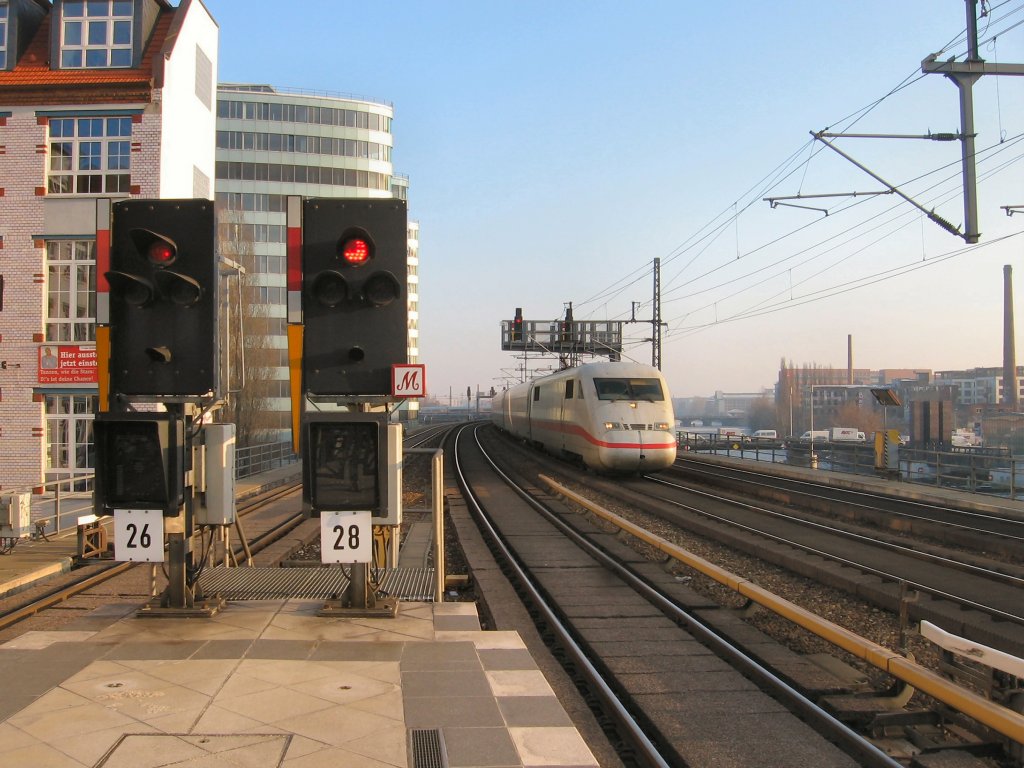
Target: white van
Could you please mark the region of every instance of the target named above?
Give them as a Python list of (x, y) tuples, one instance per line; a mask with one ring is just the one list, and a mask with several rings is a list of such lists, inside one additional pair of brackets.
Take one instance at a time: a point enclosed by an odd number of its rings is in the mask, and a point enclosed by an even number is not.
[(752, 436), (754, 440), (773, 440), (777, 439), (777, 430), (762, 429), (764, 430), (756, 430)]
[(829, 430), (814, 430), (812, 431), (807, 431), (801, 435), (800, 440), (803, 441), (810, 441), (814, 442), (823, 441), (828, 441), (830, 434)]

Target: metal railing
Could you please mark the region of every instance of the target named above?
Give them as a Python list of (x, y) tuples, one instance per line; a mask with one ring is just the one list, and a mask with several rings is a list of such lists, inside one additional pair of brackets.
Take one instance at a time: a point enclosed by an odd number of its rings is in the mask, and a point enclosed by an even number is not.
[[(94, 513), (93, 492), (94, 473), (88, 472), (46, 481), (40, 485), (16, 486), (5, 488), (4, 494), (30, 494), (30, 519), (33, 526), (32, 537), (39, 538), (75, 529), (78, 523), (78, 518)], [(299, 457), (293, 452), (291, 442), (263, 444), (237, 449), (235, 479), (240, 479), (297, 462)]]
[[(42, 538), (76, 528), (79, 517), (93, 513), (92, 473), (75, 475), (47, 481), (40, 485), (7, 488), (4, 493), (30, 494), (30, 519), (34, 530), (30, 531), (32, 538)], [(41, 487), (42, 493), (37, 492)]]
[[(896, 480), (981, 494), (1013, 498), (1024, 495), (1024, 457), (1015, 458), (1006, 451), (965, 448), (961, 449), (918, 449), (901, 446), (899, 450), (899, 467)], [(680, 433), (679, 447), (689, 451), (815, 468), (822, 470), (874, 476), (878, 475), (873, 445), (819, 442), (791, 441), (784, 447), (764, 447), (748, 439), (697, 441)]]
[(239, 479), (297, 462), (299, 457), (294, 453), (290, 440), (276, 443), (261, 444), (237, 449), (235, 454), (236, 462), (235, 478)]

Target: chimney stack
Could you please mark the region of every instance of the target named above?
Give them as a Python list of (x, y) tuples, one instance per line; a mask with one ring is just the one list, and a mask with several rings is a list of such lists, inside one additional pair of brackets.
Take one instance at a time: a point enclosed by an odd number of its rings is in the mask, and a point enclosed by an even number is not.
[(1018, 404), (1018, 390), (1016, 372), (1014, 331), (1014, 319), (1012, 285), (1012, 265), (1004, 265), (1004, 342), (1003, 365), (1003, 403), (1015, 410)]
[(848, 334), (848, 359), (847, 380), (847, 384), (851, 385), (854, 383), (853, 360), (853, 349), (852, 334)]

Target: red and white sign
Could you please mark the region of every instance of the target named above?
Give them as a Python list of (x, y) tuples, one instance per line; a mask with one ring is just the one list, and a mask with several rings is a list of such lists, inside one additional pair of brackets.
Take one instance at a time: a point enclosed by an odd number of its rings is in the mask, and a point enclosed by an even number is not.
[(425, 381), (425, 364), (397, 364), (392, 366), (392, 396), (407, 398), (425, 397), (426, 392)]
[(96, 350), (94, 346), (44, 345), (38, 349), (38, 384), (96, 384), (98, 380)]

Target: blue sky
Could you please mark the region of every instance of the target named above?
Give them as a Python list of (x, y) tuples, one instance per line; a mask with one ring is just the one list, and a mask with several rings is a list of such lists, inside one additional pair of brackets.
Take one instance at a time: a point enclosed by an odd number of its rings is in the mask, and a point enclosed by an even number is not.
[[(815, 129), (913, 135), (959, 130), (958, 90), (941, 75), (920, 76), (921, 61), (931, 52), (964, 58), (965, 6), (961, 0), (862, 0), (856, 3), (784, 2), (699, 3), (650, 1), (398, 2), (203, 0), (221, 27), (219, 80), (351, 93), (394, 104), (395, 171), (410, 176), (410, 215), (421, 224), (421, 354), (431, 395), (500, 385), (522, 362), (500, 350), (499, 324), (521, 306), (527, 319), (554, 320), (573, 301), (576, 319), (626, 319), (633, 301), (648, 302), (636, 316), (650, 318), (651, 261), (661, 258), (665, 339), (662, 365), (675, 396), (754, 391), (775, 381), (780, 360), (845, 368), (848, 334), (852, 334), (856, 367), (945, 369), (1002, 364), (1002, 265), (1015, 264), (1015, 283), (1024, 286), (1024, 212), (1008, 218), (999, 206), (1024, 204), (1024, 78), (984, 76), (974, 88), (979, 152), (981, 242), (972, 249), (893, 196), (800, 200), (828, 212), (768, 205), (763, 196), (877, 191), (881, 185), (809, 137)], [(836, 145), (956, 225), (962, 223), (958, 142), (846, 138)], [(998, 63), (1024, 63), (1024, 0), (990, 1), (991, 15), (979, 22), (982, 58)], [(649, 326), (631, 325), (628, 357), (650, 361)]]

